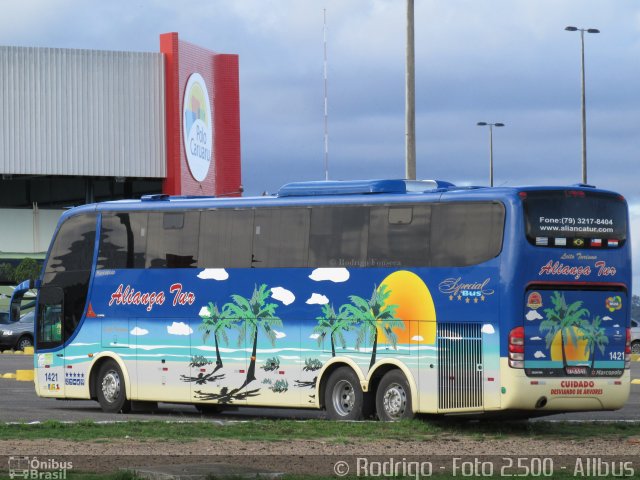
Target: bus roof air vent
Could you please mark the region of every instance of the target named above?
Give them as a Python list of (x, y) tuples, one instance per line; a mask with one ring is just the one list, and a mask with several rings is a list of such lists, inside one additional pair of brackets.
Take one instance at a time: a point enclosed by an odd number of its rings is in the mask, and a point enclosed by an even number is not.
[(393, 194), (416, 193), (430, 192), (442, 189), (446, 189), (455, 186), (449, 182), (434, 180), (413, 180), (393, 179), (391, 180), (365, 180), (343, 181), (318, 181), (289, 183), (280, 188), (277, 194), (278, 197), (312, 196), (333, 195), (347, 195), (389, 193)]
[(144, 195), (141, 197), (141, 201), (145, 202), (150, 201), (165, 201), (169, 200), (170, 196), (166, 194), (152, 194), (148, 195)]

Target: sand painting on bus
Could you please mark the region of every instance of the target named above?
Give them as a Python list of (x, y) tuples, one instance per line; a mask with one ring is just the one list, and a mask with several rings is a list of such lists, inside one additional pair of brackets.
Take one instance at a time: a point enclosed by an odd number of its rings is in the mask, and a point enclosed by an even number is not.
[[(316, 381), (323, 367), (335, 357), (347, 358), (365, 377), (371, 366), (380, 361), (400, 361), (426, 396), (419, 401), (434, 406), (436, 401), (436, 370), (418, 369), (420, 363), (437, 365), (436, 336), (437, 304), (445, 305), (449, 320), (491, 318), (493, 292), (483, 279), (469, 281), (468, 286), (476, 286), (488, 293), (487, 298), (474, 297), (473, 289), (457, 289), (453, 296), (450, 279), (436, 279), (431, 290), (420, 276), (409, 270), (328, 268), (324, 269), (237, 270), (233, 269), (177, 270), (170, 275), (134, 270), (99, 271), (94, 280), (87, 319), (65, 352), (69, 363), (87, 363), (87, 353), (111, 351), (123, 359), (131, 380), (132, 398), (184, 402), (213, 402), (240, 405), (244, 404), (317, 406)], [(484, 358), (497, 360), (485, 362), (485, 373), (497, 377), (499, 350), (496, 327), (486, 323), (482, 329)], [(97, 337), (101, 338), (100, 346), (93, 343)]]

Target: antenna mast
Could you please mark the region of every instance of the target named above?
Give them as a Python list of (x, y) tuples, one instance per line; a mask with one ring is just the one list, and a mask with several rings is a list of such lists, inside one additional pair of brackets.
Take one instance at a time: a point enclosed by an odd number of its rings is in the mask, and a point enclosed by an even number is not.
[(324, 91), (324, 159), (325, 181), (329, 181), (328, 158), (328, 112), (327, 89), (327, 39), (326, 16), (326, 7), (323, 11), (323, 40), (324, 54), (323, 69)]

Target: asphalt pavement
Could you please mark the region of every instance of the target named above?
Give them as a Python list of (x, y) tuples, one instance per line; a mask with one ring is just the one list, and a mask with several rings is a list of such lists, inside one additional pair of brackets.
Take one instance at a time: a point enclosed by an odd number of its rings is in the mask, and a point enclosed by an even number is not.
[[(253, 408), (247, 407), (234, 410), (226, 410), (218, 414), (201, 414), (191, 405), (167, 404), (160, 403), (157, 409), (152, 411), (135, 411), (127, 415), (103, 413), (97, 402), (81, 400), (58, 400), (37, 397), (32, 382), (21, 382), (9, 379), (0, 379), (0, 422), (33, 422), (50, 420), (67, 421), (91, 420), (96, 422), (107, 421), (145, 420), (178, 421), (244, 420), (256, 418), (281, 418), (312, 419), (325, 418), (324, 412), (315, 410), (297, 409)], [(542, 417), (543, 420), (571, 420), (640, 421), (640, 385), (632, 384), (630, 400), (623, 409), (611, 412), (591, 412), (554, 415)], [(0, 374), (33, 368), (33, 355), (13, 355), (1, 354), (0, 359)], [(640, 379), (640, 362), (632, 362), (632, 378)]]

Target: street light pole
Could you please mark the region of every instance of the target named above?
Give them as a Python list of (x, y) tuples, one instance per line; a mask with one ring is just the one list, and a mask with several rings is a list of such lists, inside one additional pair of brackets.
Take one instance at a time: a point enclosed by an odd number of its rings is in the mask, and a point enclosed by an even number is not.
[(406, 5), (407, 28), (406, 35), (406, 84), (405, 113), (405, 127), (406, 131), (405, 146), (405, 175), (408, 180), (416, 180), (416, 153), (415, 130), (415, 64), (414, 41), (414, 0), (407, 0)]
[(599, 29), (588, 28), (590, 29), (579, 28), (572, 26), (568, 26), (564, 29), (567, 31), (580, 31), (581, 39), (581, 104), (582, 126), (582, 183), (587, 184), (587, 153), (586, 130), (586, 116), (585, 71), (584, 35), (585, 31), (588, 33), (600, 33)]
[(493, 135), (492, 131), (494, 126), (497, 127), (503, 127), (506, 125), (503, 123), (496, 123), (478, 122), (477, 126), (489, 126), (489, 141), (490, 157), (489, 155), (490, 161), (489, 167), (490, 177), (490, 187), (493, 187), (494, 181), (493, 153)]

